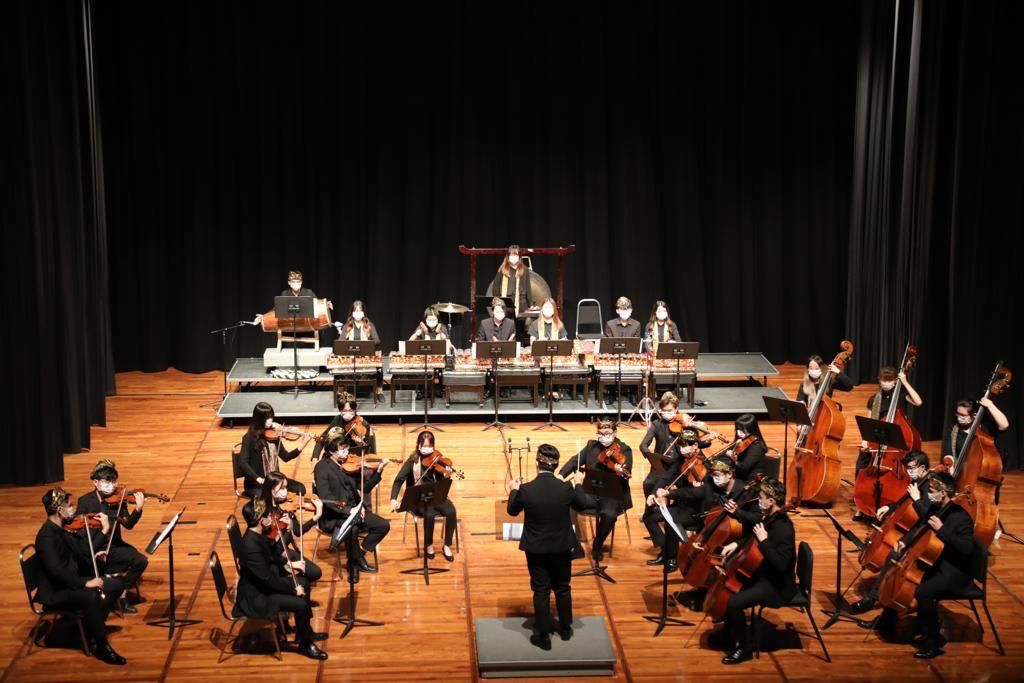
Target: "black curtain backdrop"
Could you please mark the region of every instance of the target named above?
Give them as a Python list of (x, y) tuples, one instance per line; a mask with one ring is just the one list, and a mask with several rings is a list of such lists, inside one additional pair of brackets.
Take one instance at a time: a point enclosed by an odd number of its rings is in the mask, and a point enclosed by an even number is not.
[(0, 407), (8, 425), (4, 455), (0, 456), (0, 483), (29, 484), (63, 480), (63, 452), (77, 452), (89, 446), (90, 425), (105, 423), (105, 396), (115, 390), (111, 353), (102, 180), (99, 156), (99, 126), (91, 107), (87, 20), (80, 2), (71, 0), (7, 3), (0, 21), (0, 70), (5, 116), (0, 135), (0, 202), (6, 243), (3, 252), (4, 311), (5, 331), (0, 336), (0, 354), (5, 364)]
[[(303, 3), (301, 11), (284, 11), (279, 3), (143, 3), (110, 1), (97, 6), (98, 67), (107, 143), (114, 346), (118, 369), (206, 371), (221, 366), (219, 338), (207, 331), (269, 309), (290, 268), (302, 269), (308, 285), (344, 310), (352, 299), (364, 299), (388, 349), (410, 334), (425, 305), (440, 300), (467, 303), (468, 264), (457, 245), (579, 246), (568, 262), (565, 299), (571, 325), (579, 297), (598, 297), (608, 318), (616, 295), (629, 295), (645, 321), (654, 299), (666, 298), (686, 338), (702, 341), (704, 350), (761, 349), (774, 360), (797, 360), (834, 348), (843, 333), (857, 28), (855, 3), (829, 3), (511, 2)], [(240, 355), (260, 355), (269, 338), (251, 327), (242, 333)], [(535, 269), (555, 287), (556, 259), (536, 258)], [(479, 294), (493, 276), (498, 258), (481, 258)]]
[[(1020, 316), (1019, 294), (1024, 287), (1021, 264), (1024, 246), (1024, 100), (1019, 83), (1023, 61), (1015, 44), (1024, 20), (1024, 4), (1005, 2), (894, 2), (888, 0), (862, 4), (859, 53), (855, 159), (849, 278), (847, 288), (847, 328), (860, 347), (859, 381), (873, 381), (879, 364), (897, 364), (908, 339), (919, 345), (920, 361), (911, 378), (927, 402), (914, 419), (925, 438), (938, 438), (950, 428), (955, 400), (979, 398), (998, 359), (1019, 371), (1024, 355), (1009, 330)], [(996, 400), (1012, 425), (999, 441), (1011, 467), (1021, 467), (1024, 403), (1018, 386)]]

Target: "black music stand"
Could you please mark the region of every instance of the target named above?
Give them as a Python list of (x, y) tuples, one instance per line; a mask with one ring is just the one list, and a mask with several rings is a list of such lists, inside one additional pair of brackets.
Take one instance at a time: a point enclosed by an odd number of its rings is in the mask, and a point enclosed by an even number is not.
[(640, 352), (641, 341), (639, 337), (620, 338), (610, 337), (601, 337), (599, 341), (599, 354), (618, 355), (618, 367), (616, 377), (617, 405), (617, 413), (616, 426), (625, 425), (634, 430), (638, 427), (621, 420), (622, 404), (621, 380), (622, 354), (636, 354)]
[(180, 619), (176, 617), (176, 603), (174, 573), (173, 533), (178, 524), (195, 524), (195, 521), (179, 522), (185, 510), (184, 506), (179, 512), (175, 514), (162, 531), (156, 533), (146, 548), (146, 553), (150, 555), (154, 554), (166, 538), (168, 550), (169, 572), (169, 606), (164, 618), (148, 622), (147, 625), (168, 628), (168, 641), (172, 638), (175, 628), (202, 623), (201, 620), (190, 619), (186, 618)]
[(344, 624), (345, 628), (339, 638), (342, 639), (348, 635), (352, 629), (359, 626), (370, 627), (383, 625), (385, 623), (356, 618), (356, 596), (355, 581), (353, 572), (358, 544), (357, 532), (354, 530), (364, 505), (360, 502), (352, 508), (348, 516), (343, 522), (342, 527), (332, 535), (331, 547), (336, 548), (343, 540), (346, 544), (347, 562), (349, 589), (349, 616), (345, 617), (335, 615), (334, 620), (339, 623)]
[[(447, 478), (433, 482), (424, 483), (411, 487), (406, 487), (400, 506), (397, 511), (413, 514), (418, 510), (423, 514), (427, 505), (438, 507), (446, 501), (453, 481)], [(414, 569), (401, 570), (400, 573), (406, 574), (423, 575), (426, 585), (429, 585), (429, 575), (451, 571), (449, 569), (429, 566), (426, 548), (426, 536), (424, 527), (422, 561), (422, 566)]]
[(492, 364), (492, 373), (494, 384), (494, 419), (484, 427), (483, 432), (493, 427), (499, 429), (506, 428), (515, 429), (499, 420), (500, 396), (500, 387), (497, 362), (499, 358), (516, 358), (518, 342), (514, 341), (501, 342), (477, 341), (475, 347), (477, 359), (490, 359)]
[(806, 406), (803, 402), (784, 399), (765, 395), (763, 399), (769, 419), (783, 422), (784, 430), (784, 441), (782, 477), (784, 486), (788, 485), (788, 443), (789, 433), (788, 428), (790, 423), (805, 426), (811, 425), (811, 420)]
[[(613, 500), (624, 501), (624, 495), (621, 489), (620, 478), (615, 474), (606, 470), (592, 469), (587, 468), (583, 486), (586, 493), (596, 498), (607, 498)], [(613, 583), (618, 583), (606, 571), (607, 567), (593, 560), (593, 547), (594, 539), (591, 539), (591, 552), (589, 556), (591, 563), (589, 568), (573, 574), (573, 576), (584, 576), (593, 575)], [(595, 532), (597, 523), (595, 515)]]
[[(845, 600), (844, 602), (845, 591), (841, 591), (842, 579), (842, 568), (843, 538), (848, 539), (859, 550), (864, 550), (864, 543), (852, 532), (846, 529), (829, 510), (824, 510), (825, 515), (830, 519), (837, 533), (837, 550), (836, 587), (834, 606), (832, 610), (821, 610), (830, 617), (822, 627), (823, 631), (839, 621), (844, 620), (869, 629), (873, 620), (863, 620), (844, 611)], [(858, 578), (863, 569), (857, 574)]]
[[(681, 374), (680, 363), (684, 360), (696, 359), (699, 353), (700, 342), (661, 342), (658, 346), (655, 359), (670, 360), (675, 360), (676, 364), (675, 373), (675, 388), (677, 396), (681, 394)], [(694, 391), (688, 390), (687, 394), (688, 398), (687, 403), (691, 408), (695, 405)], [(692, 386), (688, 384), (688, 389)]]
[(313, 296), (275, 296), (274, 303), (274, 311), (278, 320), (291, 319), (292, 327), (294, 397), (297, 398), (299, 393), (298, 380), (298, 362), (297, 358), (298, 344), (295, 338), (296, 332), (296, 319), (301, 318), (315, 318), (314, 300)]
[[(862, 440), (870, 443), (878, 443), (880, 451), (884, 447), (890, 447), (906, 452), (908, 448), (901, 430), (897, 424), (858, 415), (855, 417)], [(875, 511), (881, 506), (881, 459), (877, 452), (874, 457), (877, 461), (876, 474), (874, 486)]]
[(548, 427), (553, 427), (562, 431), (567, 431), (565, 428), (553, 422), (553, 400), (552, 396), (553, 368), (554, 357), (566, 357), (572, 355), (573, 345), (572, 340), (537, 340), (531, 344), (531, 355), (535, 358), (549, 357), (549, 366), (545, 384), (546, 386), (548, 409), (548, 421), (537, 427), (533, 431), (541, 430)]
[(423, 379), (424, 383), (423, 392), (424, 420), (422, 424), (410, 431), (414, 432), (424, 429), (432, 429), (443, 433), (444, 430), (429, 423), (429, 403), (433, 396), (432, 384), (428, 390), (428, 385), (431, 379), (427, 361), (429, 355), (445, 356), (447, 349), (447, 340), (438, 340), (411, 340), (405, 342), (406, 355), (421, 355), (423, 359)]
[(347, 340), (337, 339), (333, 345), (333, 352), (335, 356), (342, 357), (351, 357), (352, 361), (352, 372), (353, 388), (352, 395), (357, 396), (358, 384), (356, 370), (356, 357), (369, 357), (375, 355), (376, 351), (376, 343), (371, 340)]
[[(645, 620), (658, 624), (652, 637), (657, 637), (668, 625), (692, 626), (694, 623), (677, 618), (668, 616), (668, 594), (669, 558), (665, 557), (662, 563), (662, 590), (661, 611), (659, 615), (643, 615)], [(666, 526), (665, 533), (675, 534), (681, 543), (685, 543), (685, 538), (675, 523), (665, 505), (658, 505)]]

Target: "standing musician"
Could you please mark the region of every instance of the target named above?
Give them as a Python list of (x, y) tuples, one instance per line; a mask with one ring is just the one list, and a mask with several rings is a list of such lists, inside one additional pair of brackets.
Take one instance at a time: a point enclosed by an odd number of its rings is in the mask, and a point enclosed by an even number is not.
[(680, 332), (675, 322), (671, 319), (669, 309), (666, 302), (659, 300), (654, 303), (645, 329), (644, 336), (650, 349), (655, 350), (660, 342), (681, 342)]
[[(952, 468), (956, 456), (962, 452), (964, 444), (976, 417), (975, 403), (969, 400), (964, 399), (957, 402), (954, 416), (955, 421), (949, 432), (943, 438), (942, 449), (943, 463)], [(1009, 421), (1004, 412), (999, 409), (989, 396), (985, 396), (978, 401), (978, 405), (986, 407), (985, 416), (979, 426), (996, 439), (998, 448), (998, 435), (1009, 428)]]
[[(442, 466), (443, 472), (432, 466), (424, 470), (424, 462), (440, 453), (436, 448), (434, 432), (424, 431), (418, 435), (415, 450), (403, 464), (395, 477), (391, 490), (391, 499), (390, 503), (392, 512), (397, 511), (400, 506), (399, 495), (403, 485), (410, 487), (452, 478), (453, 468)], [(433, 542), (436, 515), (441, 515), (445, 518), (443, 554), (445, 560), (453, 562), (455, 558), (450, 546), (456, 529), (457, 519), (456, 508), (449, 497), (441, 506), (432, 505), (429, 501), (423, 501), (416, 513), (423, 518), (424, 545), (427, 558), (431, 560), (435, 557)]]
[[(341, 467), (348, 456), (348, 447), (343, 436), (335, 431), (326, 438), (324, 450), (327, 456), (320, 459), (314, 468), (315, 489), (320, 499), (332, 501), (325, 506), (323, 515), (319, 521), (319, 528), (327, 532), (339, 532), (348, 510), (364, 500), (358, 481), (345, 473)], [(356, 557), (352, 558), (352, 582), (358, 582), (360, 572), (376, 573), (379, 569), (366, 561), (366, 553), (371, 553), (390, 530), (390, 522), (368, 510), (364, 507), (356, 524), (356, 529), (368, 532), (361, 545), (354, 542)], [(334, 537), (331, 544), (332, 549), (336, 549), (341, 542), (340, 538)]]
[(554, 589), (558, 618), (557, 631), (564, 642), (572, 637), (571, 561), (578, 545), (570, 510), (581, 511), (588, 507), (588, 497), (581, 488), (585, 473), (577, 470), (573, 475), (574, 486), (559, 480), (554, 475), (560, 456), (558, 449), (549, 444), (543, 444), (537, 448), (537, 477), (529, 482), (513, 479), (507, 506), (508, 515), (515, 516), (525, 510), (525, 518), (519, 548), (525, 552), (533, 594), (534, 614), (533, 633), (530, 642), (544, 650), (551, 650), (550, 634), (557, 630), (551, 617), (550, 594)]
[[(816, 395), (822, 379), (824, 362), (820, 355), (812, 355), (809, 359), (797, 393), (796, 400), (804, 402), (810, 405)], [(854, 388), (854, 382), (834, 364), (828, 364), (828, 369), (833, 373), (835, 377), (828, 390), (828, 395), (830, 398), (835, 390), (847, 392)]]
[(531, 274), (520, 257), (520, 247), (512, 244), (507, 250), (506, 255), (498, 269), (491, 286), (491, 293), (496, 297), (511, 297), (513, 302), (513, 312), (515, 318), (524, 315), (527, 310), (533, 306), (533, 301), (531, 289)]
[[(904, 398), (911, 406), (920, 407), (923, 403), (919, 394), (909, 382), (903, 370), (897, 371), (893, 366), (884, 366), (878, 371), (879, 390), (868, 399), (867, 406), (870, 418), (876, 420), (881, 419), (888, 414), (891, 404), (894, 390), (898, 379), (905, 391)], [(856, 464), (855, 473), (859, 472), (870, 463), (871, 453), (868, 449), (868, 442), (862, 440), (861, 447)]]
[(491, 303), (491, 317), (481, 321), (476, 337), (476, 341), (483, 341), (502, 342), (514, 340), (515, 336), (515, 323), (506, 317), (505, 303), (500, 298), (494, 297)]
[(604, 330), (604, 337), (611, 337), (622, 338), (631, 337), (641, 337), (641, 323), (632, 317), (633, 307), (631, 300), (625, 296), (621, 296), (615, 301), (615, 306), (617, 317), (606, 322)]
[[(280, 296), (310, 297), (314, 299), (317, 298), (313, 290), (303, 287), (303, 276), (301, 271), (295, 270), (288, 271), (287, 280), (288, 287), (281, 292)], [(253, 323), (259, 325), (263, 318), (263, 314), (256, 314)], [(328, 309), (333, 310), (333, 304), (329, 299), (326, 303)]]
[[(617, 438), (617, 426), (612, 420), (602, 418), (596, 422), (597, 429), (596, 440), (591, 440), (560, 469), (559, 476), (565, 481), (577, 470), (602, 470), (617, 475), (623, 495), (622, 501), (599, 497), (593, 498), (588, 510), (596, 511), (596, 529), (592, 549), (592, 558), (599, 563), (603, 558), (603, 544), (612, 531), (619, 515), (632, 508), (629, 483), (633, 461), (632, 451), (629, 446)], [(623, 462), (615, 462), (617, 456)]]
[(248, 529), (242, 538), (239, 560), (240, 569), (233, 613), (234, 617), (276, 619), (281, 612), (292, 612), (295, 616), (297, 643), (296, 651), (303, 656), (324, 661), (329, 656), (314, 643), (326, 639), (328, 633), (312, 631), (312, 611), (309, 592), (305, 583), (300, 583), (294, 574), (295, 563), (290, 564), (280, 549), (281, 538), (278, 534), (278, 522), (262, 497), (253, 500), (251, 514), (247, 516)]
[[(737, 664), (752, 658), (745, 610), (756, 605), (778, 607), (789, 601), (798, 591), (795, 579), (796, 548), (794, 527), (788, 515), (780, 509), (786, 498), (786, 487), (776, 479), (764, 479), (760, 486), (759, 506), (761, 520), (752, 526), (751, 531), (763, 556), (763, 560), (757, 570), (745, 583), (743, 590), (731, 596), (728, 601), (725, 616), (725, 631), (735, 643), (735, 650), (721, 659), (723, 664)], [(735, 542), (725, 546), (722, 551), (724, 560), (740, 546)]]
[[(259, 496), (261, 487), (268, 472), (279, 471), (279, 462), (288, 462), (298, 457), (312, 438), (307, 434), (303, 434), (296, 449), (290, 450), (285, 447), (281, 438), (284, 429), (274, 421), (275, 414), (274, 409), (269, 403), (260, 401), (254, 406), (253, 415), (249, 428), (242, 439), (238, 467), (244, 475), (244, 493), (251, 499)], [(301, 482), (289, 480), (289, 491), (305, 493), (305, 487)]]
[(431, 307), (427, 307), (423, 313), (423, 320), (419, 323), (409, 339), (410, 341), (421, 340), (448, 340), (449, 338), (447, 327), (439, 321), (439, 317), (437, 311)]
[[(898, 555), (902, 549), (906, 539), (912, 536), (928, 520), (931, 503), (930, 472), (928, 455), (921, 451), (910, 451), (901, 459), (911, 481), (908, 487), (906, 495), (911, 501), (919, 522), (903, 535), (903, 540), (898, 541), (892, 554)], [(887, 563), (872, 583), (863, 597), (848, 608), (847, 612), (854, 615), (863, 614), (875, 608), (878, 600), (881, 581), (892, 564)], [(877, 520), (882, 521), (894, 508), (899, 508), (898, 503), (891, 506), (880, 506), (876, 512)]]
[[(104, 500), (114, 495), (117, 490), (119, 476), (114, 462), (104, 459), (96, 463), (90, 476), (95, 490), (80, 497), (78, 503), (78, 513), (105, 513), (112, 521), (112, 533), (108, 534), (108, 542), (102, 551), (105, 573), (125, 573), (121, 578), (126, 592), (121, 597), (120, 609), (121, 613), (136, 614), (138, 609), (127, 600), (127, 590), (137, 585), (148, 565), (148, 559), (133, 546), (124, 541), (121, 528), (132, 530), (141, 518), (146, 495), (140, 490), (108, 503)], [(134, 504), (134, 510), (129, 514), (128, 510), (129, 504)]]
[[(127, 660), (113, 650), (107, 639), (106, 619), (115, 602), (125, 589), (120, 578), (100, 577), (95, 558), (95, 549), (103, 547), (110, 529), (110, 519), (102, 512), (95, 514), (100, 529), (84, 528), (83, 532), (72, 532), (67, 530), (68, 523), (86, 518), (76, 517), (71, 495), (58, 486), (41, 496), (47, 519), (37, 533), (34, 546), (40, 567), (36, 597), (45, 609), (75, 611), (81, 613), (89, 651), (99, 660), (112, 665), (125, 665)], [(84, 570), (89, 565), (93, 571)]]
[(767, 446), (762, 435), (757, 418), (751, 414), (742, 414), (735, 420), (735, 440), (738, 444), (724, 453), (735, 461), (735, 477), (747, 482), (759, 473), (768, 476)]

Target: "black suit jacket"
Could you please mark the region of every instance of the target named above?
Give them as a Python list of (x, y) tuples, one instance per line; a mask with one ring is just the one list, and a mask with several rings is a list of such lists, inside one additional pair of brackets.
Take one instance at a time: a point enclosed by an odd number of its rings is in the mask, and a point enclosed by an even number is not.
[(269, 541), (256, 532), (247, 531), (242, 538), (239, 561), (241, 569), (239, 577), (233, 614), (237, 617), (271, 618), (275, 616), (269, 606), (267, 598), (275, 594), (295, 595), (295, 583), (285, 575), (284, 560), (280, 552), (280, 546), (272, 547)]
[(321, 522), (342, 517), (346, 514), (345, 510), (357, 504), (361, 499), (359, 488), (359, 483), (343, 471), (339, 465), (330, 458), (326, 457), (320, 459), (314, 468), (315, 491), (320, 498), (327, 501), (337, 501), (333, 503), (324, 503), (324, 511)]
[(578, 542), (571, 523), (570, 508), (581, 512), (587, 505), (589, 499), (581, 487), (559, 480), (551, 473), (541, 472), (534, 480), (522, 484), (519, 489), (511, 492), (507, 505), (508, 514), (515, 516), (525, 510), (524, 527), (519, 546), (521, 550), (531, 553), (547, 554), (575, 552)]
[(121, 532), (122, 528), (130, 530), (138, 523), (143, 513), (135, 507), (130, 507), (127, 500), (135, 498), (130, 495), (126, 495), (125, 500), (120, 507), (120, 515), (118, 515), (118, 503), (108, 504), (100, 499), (98, 492), (94, 490), (79, 497), (76, 507), (76, 513), (96, 513), (103, 512), (109, 516), (113, 526), (113, 518), (120, 516), (124, 518), (123, 522), (119, 523), (114, 533), (113, 545), (120, 545), (124, 544)]
[(762, 564), (751, 579), (766, 578), (776, 590), (783, 601), (788, 601), (797, 593), (798, 589), (795, 578), (796, 551), (794, 526), (787, 513), (780, 513), (767, 522), (766, 527), (769, 536), (763, 541), (756, 541), (764, 558)]
[(486, 318), (480, 324), (476, 339), (479, 341), (492, 341), (492, 337), (497, 338), (498, 341), (512, 341), (515, 337), (515, 323), (507, 317), (502, 320), (500, 325), (495, 325), (493, 318)]
[[(38, 531), (35, 541), (35, 549), (40, 561), (40, 570), (37, 597), (42, 604), (49, 605), (61, 600), (65, 592), (84, 588), (87, 581), (94, 577), (92, 570), (92, 563), (87, 540), (84, 536), (85, 532), (69, 533), (48, 519)], [(93, 530), (93, 541), (96, 551), (101, 550), (106, 542), (106, 536), (97, 530)]]
[[(597, 440), (590, 440), (579, 453), (569, 459), (559, 472), (563, 478), (568, 478), (577, 468), (577, 460), (581, 469), (604, 469), (611, 472), (611, 470), (598, 462), (598, 457), (603, 448)], [(630, 509), (632, 505), (628, 479), (620, 478), (624, 497), (623, 506), (624, 511)], [(631, 447), (616, 438), (622, 449), (626, 459), (625, 468), (631, 472), (633, 471), (633, 459)]]

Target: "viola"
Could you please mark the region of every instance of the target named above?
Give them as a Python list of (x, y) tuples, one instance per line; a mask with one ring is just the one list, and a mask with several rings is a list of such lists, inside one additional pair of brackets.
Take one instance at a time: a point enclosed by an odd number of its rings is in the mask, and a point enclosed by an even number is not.
[(118, 485), (111, 494), (102, 497), (103, 502), (110, 505), (116, 505), (123, 500), (126, 504), (135, 504), (135, 493), (141, 493), (146, 498), (154, 498), (158, 500), (162, 503), (166, 503), (170, 501), (170, 497), (164, 494), (148, 492), (140, 488), (132, 489), (128, 489), (123, 485)]
[[(598, 455), (598, 462), (614, 472), (623, 478), (628, 478), (632, 475), (626, 467), (626, 455), (621, 445), (618, 441), (614, 441), (610, 446), (601, 450)], [(615, 470), (616, 465), (621, 466), (621, 469)]]
[[(794, 456), (786, 473), (787, 499), (798, 505), (805, 503), (825, 505), (835, 500), (840, 484), (841, 462), (837, 454), (845, 432), (846, 424), (839, 405), (827, 395), (835, 375), (829, 369), (824, 375), (809, 411), (812, 425), (801, 428), (797, 440)], [(831, 363), (842, 370), (853, 353), (855, 347), (848, 339), (840, 343), (841, 350)]]
[(444, 455), (438, 450), (434, 450), (431, 454), (425, 456), (421, 454), (420, 457), (421, 466), (424, 473), (431, 470), (444, 475), (450, 474), (454, 477), (463, 480), (465, 476), (463, 472), (454, 468), (452, 460)]

